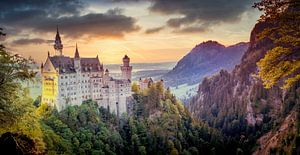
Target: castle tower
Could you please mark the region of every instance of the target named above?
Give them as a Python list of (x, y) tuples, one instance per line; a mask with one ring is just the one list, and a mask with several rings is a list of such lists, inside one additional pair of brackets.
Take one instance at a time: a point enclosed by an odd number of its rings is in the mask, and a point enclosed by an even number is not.
[(109, 76), (109, 70), (107, 68), (104, 73), (104, 74), (103, 78), (105, 82), (108, 82), (110, 77)]
[(76, 72), (80, 72), (80, 66), (81, 68), (80, 61), (80, 56), (78, 51), (77, 42), (76, 44), (76, 48), (74, 58), (74, 67), (76, 71)]
[(107, 68), (105, 71), (105, 76), (109, 76), (109, 70)]
[[(76, 42), (76, 47), (74, 57), (74, 66), (76, 73), (76, 91), (77, 89), (76, 95), (77, 93), (80, 97), (81, 95), (81, 91), (82, 93), (81, 88), (81, 61), (78, 49), (77, 43)], [(82, 102), (82, 98), (78, 97), (76, 101), (75, 100), (75, 104), (80, 105)]]
[(58, 103), (57, 105), (58, 87), (58, 75), (56, 70), (53, 64), (50, 59), (50, 54), (48, 51), (48, 56), (45, 63), (41, 65), (42, 81), (42, 101), (43, 103), (47, 103), (48, 105), (56, 107), (59, 111), (61, 108), (61, 107)]
[(55, 39), (54, 50), (55, 48), (56, 55), (58, 55), (62, 56), (62, 52), (63, 46), (59, 32), (58, 27), (57, 28), (57, 33)]
[(122, 72), (122, 79), (130, 80), (131, 81), (132, 66), (130, 66), (130, 59), (126, 54), (123, 59), (123, 66), (120, 67)]

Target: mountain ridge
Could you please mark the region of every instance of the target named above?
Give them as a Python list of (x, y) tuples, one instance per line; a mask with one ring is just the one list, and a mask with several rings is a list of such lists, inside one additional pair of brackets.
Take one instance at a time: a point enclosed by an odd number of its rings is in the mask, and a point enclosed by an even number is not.
[(249, 43), (241, 42), (233, 45), (227, 46), (227, 47), (223, 45), (216, 41), (209, 40), (196, 45), (192, 50), (181, 59), (178, 62), (174, 68), (169, 72), (163, 76), (167, 86), (177, 86), (186, 83), (191, 84), (195, 84), (200, 82), (204, 76), (208, 76), (213, 74), (217, 72), (221, 69), (225, 69), (230, 70), (234, 67), (234, 65), (238, 64), (243, 54), (248, 47)]
[[(276, 86), (270, 89), (265, 89), (260, 79), (255, 76), (258, 72), (257, 62), (262, 59), (268, 50), (274, 48), (274, 43), (268, 38), (260, 39), (258, 34), (267, 28), (275, 26), (267, 22), (260, 22), (256, 24), (251, 33), (250, 44), (248, 49), (243, 56), (240, 64), (236, 65), (232, 72), (222, 70), (217, 74), (209, 78), (205, 78), (199, 86), (198, 92), (188, 105), (188, 108), (195, 117), (208, 123), (210, 127), (218, 128), (226, 135), (235, 139), (238, 140), (247, 142), (247, 147), (244, 146), (243, 150), (247, 152), (261, 152), (260, 149), (270, 153), (275, 150), (268, 145), (263, 143), (269, 143), (270, 140), (262, 140), (258, 138), (265, 136), (270, 139), (273, 137), (280, 137), (275, 133), (269, 132), (273, 129), (280, 128), (284, 124), (284, 120), (292, 113), (298, 109), (300, 94), (300, 82), (297, 82), (294, 86), (287, 90), (283, 90)], [(290, 146), (285, 148), (277, 146), (283, 141), (289, 138), (290, 141), (294, 141), (296, 137), (294, 132), (288, 132), (289, 128), (283, 128), (288, 135), (281, 135), (280, 139), (276, 139), (277, 145), (272, 147), (284, 148), (283, 152), (290, 152), (292, 147)], [(254, 148), (258, 139), (261, 147)], [(291, 126), (297, 126), (292, 121)]]

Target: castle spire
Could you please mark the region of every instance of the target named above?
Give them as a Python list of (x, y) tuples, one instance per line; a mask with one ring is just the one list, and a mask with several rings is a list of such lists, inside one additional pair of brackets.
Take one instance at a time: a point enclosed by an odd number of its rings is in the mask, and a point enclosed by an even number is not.
[(62, 55), (63, 44), (62, 43), (58, 28), (58, 25), (57, 27), (57, 31), (55, 39), (54, 49), (56, 50), (57, 54)]
[(80, 58), (78, 50), (77, 42), (76, 44), (75, 57), (76, 58)]

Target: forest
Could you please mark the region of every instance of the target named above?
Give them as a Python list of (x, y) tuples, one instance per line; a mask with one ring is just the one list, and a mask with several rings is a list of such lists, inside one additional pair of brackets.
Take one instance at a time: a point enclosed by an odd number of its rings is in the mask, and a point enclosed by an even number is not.
[[(6, 150), (11, 154), (87, 154), (91, 155), (106, 154), (139, 154), (143, 155), (150, 154), (160, 155), (169, 154), (174, 155), (221, 154), (228, 154), (247, 155), (259, 152), (266, 148), (269, 154), (289, 154), (293, 155), (300, 154), (300, 68), (299, 40), (300, 36), (300, 4), (298, 0), (263, 0), (253, 5), (264, 13), (251, 33), (250, 46), (239, 65), (230, 73), (222, 69), (219, 74), (208, 78), (204, 78), (198, 89), (198, 93), (187, 106), (181, 103), (161, 81), (151, 84), (144, 90), (140, 90), (136, 83), (132, 83), (132, 101), (128, 108), (128, 113), (118, 116), (107, 109), (100, 107), (92, 100), (86, 100), (79, 106), (69, 106), (65, 109), (58, 112), (55, 108), (41, 102), (41, 96), (33, 100), (29, 95), (29, 89), (22, 86), (21, 82), (33, 82), (36, 73), (30, 70), (28, 65), (33, 60), (8, 52), (4, 45), (0, 45), (0, 151)], [(272, 133), (278, 142), (275, 146), (269, 147), (262, 137), (271, 137)], [(0, 37), (7, 35), (0, 28)], [(249, 106), (252, 110), (249, 115)]]

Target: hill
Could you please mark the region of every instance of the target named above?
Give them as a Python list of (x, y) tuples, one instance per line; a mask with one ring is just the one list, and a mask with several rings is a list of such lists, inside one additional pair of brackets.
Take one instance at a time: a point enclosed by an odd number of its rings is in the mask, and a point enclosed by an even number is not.
[(239, 63), (242, 56), (248, 47), (248, 43), (238, 43), (238, 44), (226, 47), (223, 45), (215, 41), (208, 41), (200, 44), (195, 47), (185, 56), (179, 61), (173, 69), (163, 76), (163, 78), (166, 82), (166, 86), (177, 86), (183, 84), (188, 83), (189, 85), (199, 83), (205, 76), (209, 76), (217, 72), (222, 69), (226, 69), (229, 70), (233, 69), (235, 65)]

